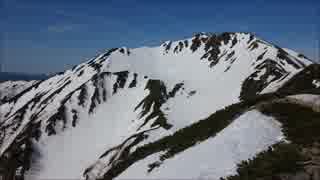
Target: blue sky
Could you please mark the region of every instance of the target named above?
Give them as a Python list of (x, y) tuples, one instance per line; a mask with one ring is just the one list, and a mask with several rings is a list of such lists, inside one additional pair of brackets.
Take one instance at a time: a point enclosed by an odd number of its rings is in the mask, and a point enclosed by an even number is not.
[(199, 0), (193, 1), (183, 0), (85, 0), (0, 0), (1, 4), (0, 39), (1, 37), (0, 57), (3, 62), (3, 70), (8, 71), (35, 73), (45, 73), (62, 71), (91, 57), (103, 49), (122, 46), (137, 47), (144, 45), (150, 46), (159, 44), (162, 40), (171, 40), (189, 37), (195, 32), (208, 32), (241, 31), (254, 32), (259, 36), (282, 47), (287, 47), (303, 53), (314, 60), (317, 56), (317, 43), (320, 19), (319, 14), (320, 0), (254, 0), (250, 1), (242, 0), (226, 0), (222, 1), (206, 0)]

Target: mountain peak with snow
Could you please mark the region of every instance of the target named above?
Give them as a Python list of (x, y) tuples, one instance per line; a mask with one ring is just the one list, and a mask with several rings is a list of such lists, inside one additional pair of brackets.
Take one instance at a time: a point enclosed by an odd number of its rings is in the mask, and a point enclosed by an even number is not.
[[(320, 81), (319, 67), (304, 56), (289, 49), (284, 49), (261, 39), (250, 33), (232, 33), (199, 33), (190, 38), (176, 41), (167, 41), (156, 47), (127, 48), (125, 47), (109, 49), (88, 61), (47, 79), (23, 86), (21, 90), (0, 101), (0, 176), (2, 171), (5, 177), (23, 176), (27, 179), (60, 178), (76, 179), (151, 178), (207, 178), (216, 179), (236, 174), (237, 164), (253, 157), (284, 139), (287, 134), (283, 132), (281, 122), (275, 117), (266, 115), (267, 110), (259, 108), (262, 104), (282, 100), (300, 93), (320, 94), (317, 82)], [(186, 173), (177, 175), (177, 170)]]

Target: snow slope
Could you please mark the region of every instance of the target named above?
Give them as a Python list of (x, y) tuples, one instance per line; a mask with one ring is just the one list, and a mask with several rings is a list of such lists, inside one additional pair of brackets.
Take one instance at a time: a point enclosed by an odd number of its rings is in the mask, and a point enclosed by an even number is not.
[[(289, 50), (284, 50), (251, 34), (243, 33), (225, 33), (221, 34), (198, 34), (191, 38), (174, 42), (168, 41), (158, 47), (143, 47), (134, 49), (122, 48), (108, 50), (87, 62), (43, 81), (34, 83), (29, 88), (0, 106), (0, 156), (11, 158), (12, 151), (23, 155), (28, 153), (27, 148), (33, 149), (31, 160), (31, 168), (26, 170), (26, 179), (61, 178), (75, 179), (88, 177), (94, 179), (102, 176), (112, 168), (109, 164), (116, 164), (129, 149), (129, 154), (143, 145), (154, 142), (204, 118), (216, 111), (239, 101), (258, 94), (275, 91), (296, 74), (312, 63), (309, 60)], [(123, 176), (162, 177), (174, 175), (170, 168), (179, 166), (183, 163), (191, 163), (192, 154), (209, 154), (211, 150), (219, 154), (225, 151), (226, 165), (215, 170), (203, 169), (191, 169), (191, 166), (185, 166), (185, 170), (193, 177), (202, 176), (197, 172), (202, 172), (212, 177), (224, 176), (234, 172), (235, 164), (250, 157), (276, 142), (281, 135), (279, 128), (272, 120), (256, 112), (249, 112), (242, 116), (216, 137), (204, 142), (166, 162), (161, 173), (153, 172), (148, 176), (144, 170), (137, 171), (133, 169), (146, 167), (144, 163), (132, 166)], [(242, 140), (254, 135), (262, 141), (247, 142)], [(195, 163), (205, 164), (206, 158), (199, 158)], [(25, 165), (17, 163), (15, 166), (24, 168)], [(214, 167), (218, 166), (208, 162), (207, 166)], [(231, 136), (232, 132), (240, 135), (237, 137)], [(253, 117), (261, 117), (257, 123)], [(235, 151), (231, 151), (230, 147), (236, 147)], [(223, 141), (228, 142), (221, 147)], [(236, 159), (231, 157), (239, 155)]]
[(266, 150), (268, 147), (283, 139), (283, 136), (281, 130), (281, 125), (271, 117), (268, 117), (255, 110), (252, 110), (242, 115), (238, 118), (226, 128), (220, 132), (217, 136), (206, 141), (194, 147), (189, 149), (183, 153), (178, 155), (172, 159), (168, 160), (165, 166), (161, 166), (150, 173), (147, 172), (148, 166), (149, 163), (158, 159), (159, 154), (154, 155), (145, 159), (142, 161), (135, 164), (122, 174), (119, 177), (119, 179), (149, 179), (153, 178), (160, 179), (208, 179), (217, 180), (221, 177), (236, 174), (236, 165), (242, 161), (254, 157), (256, 153)]
[(18, 94), (29, 87), (33, 85), (37, 81), (6, 81), (1, 83), (0, 84), (0, 89), (1, 91), (0, 96), (0, 100), (9, 99)]

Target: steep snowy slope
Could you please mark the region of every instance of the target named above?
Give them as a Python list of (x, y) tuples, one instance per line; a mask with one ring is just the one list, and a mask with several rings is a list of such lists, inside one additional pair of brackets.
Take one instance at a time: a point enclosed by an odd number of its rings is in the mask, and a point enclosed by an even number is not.
[[(273, 93), (312, 63), (305, 57), (289, 50), (282, 49), (247, 33), (224, 33), (220, 34), (198, 34), (189, 39), (173, 42), (169, 41), (158, 47), (145, 47), (133, 49), (123, 48), (111, 49), (89, 61), (48, 79), (34, 84), (21, 93), (3, 103), (0, 107), (0, 172), (3, 166), (8, 177), (23, 173), (27, 179), (60, 178), (113, 178), (124, 172), (123, 177), (162, 177), (171, 176), (170, 168), (186, 163), (191, 163), (191, 156), (198, 156), (203, 153), (210, 153), (208, 147), (219, 146), (224, 140), (229, 143), (213, 150), (218, 156), (231, 158), (220, 168), (213, 170), (204, 170), (185, 168), (193, 177), (201, 176), (200, 172), (213, 175), (209, 177), (217, 178), (234, 173), (236, 164), (253, 156), (279, 140), (280, 130), (273, 120), (256, 112), (244, 113), (251, 107), (246, 104), (236, 104), (241, 100), (245, 101), (263, 93)], [(201, 133), (194, 139), (188, 133), (194, 126), (205, 127), (207, 122), (211, 125), (220, 124)], [(219, 118), (214, 116), (215, 112), (226, 107), (231, 107), (230, 113), (232, 118), (219, 123)], [(243, 141), (257, 132), (262, 132), (258, 137), (261, 141), (257, 141), (250, 146), (244, 146), (250, 141)], [(184, 139), (185, 144), (172, 145), (175, 141), (170, 139), (176, 134)], [(140, 154), (142, 159), (147, 158), (155, 159), (154, 163), (143, 160), (141, 165), (133, 163), (139, 162)], [(199, 158), (192, 166), (201, 167), (203, 159)], [(223, 156), (219, 154), (233, 146), (237, 147), (234, 152), (229, 150)], [(217, 167), (217, 162), (210, 160), (209, 166), (213, 168)], [(239, 133), (239, 137), (234, 139), (229, 134), (233, 132)], [(171, 143), (158, 147), (158, 142), (167, 141)], [(256, 116), (262, 117), (258, 122), (253, 122)], [(254, 131), (246, 131), (249, 125)], [(245, 113), (237, 119), (238, 114)], [(217, 137), (211, 139), (221, 130)], [(201, 142), (199, 146), (190, 148)], [(218, 120), (213, 122), (210, 117)], [(131, 155), (142, 151), (136, 156)]]
[(16, 95), (20, 93), (29, 87), (33, 85), (37, 81), (5, 81), (0, 83), (0, 103), (6, 101)]

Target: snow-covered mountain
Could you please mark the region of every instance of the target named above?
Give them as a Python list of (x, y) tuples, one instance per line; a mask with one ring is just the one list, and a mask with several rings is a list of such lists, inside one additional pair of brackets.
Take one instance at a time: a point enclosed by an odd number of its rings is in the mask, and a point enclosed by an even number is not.
[(5, 81), (1, 83), (0, 82), (0, 87), (1, 91), (0, 96), (0, 103), (8, 100), (27, 89), (29, 87), (36, 83), (38, 81)]
[[(43, 81), (37, 81), (27, 85), (13, 97), (4, 99), (0, 105), (0, 171), (9, 179), (15, 176), (23, 176), (27, 179), (63, 179), (164, 178), (186, 178), (190, 179), (205, 178), (215, 179), (237, 174), (237, 164), (254, 157), (270, 147), (286, 139), (287, 135), (283, 130), (283, 123), (260, 106), (264, 103), (283, 101), (301, 106), (310, 105), (315, 113), (318, 107), (317, 100), (320, 88), (319, 66), (311, 62), (308, 58), (289, 49), (284, 49), (248, 33), (224, 33), (220, 34), (200, 33), (189, 39), (177, 41), (168, 41), (157, 47), (144, 47), (133, 49), (123, 47), (111, 49), (78, 66)], [(294, 99), (297, 94), (313, 94)], [(304, 99), (309, 99), (308, 103), (304, 103)], [(0, 85), (1, 93), (5, 91)]]

